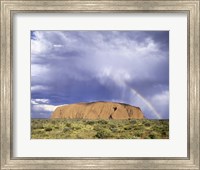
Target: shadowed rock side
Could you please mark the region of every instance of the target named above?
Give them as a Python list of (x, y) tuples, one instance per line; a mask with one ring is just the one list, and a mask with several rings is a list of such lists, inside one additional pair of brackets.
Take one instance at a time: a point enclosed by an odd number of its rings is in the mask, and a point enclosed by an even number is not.
[(53, 113), (52, 112), (51, 118), (58, 118), (77, 119), (89, 119), (93, 120), (98, 119), (113, 119), (117, 120), (124, 119), (141, 119), (145, 118), (140, 108), (125, 104), (121, 103), (107, 102), (93, 102), (91, 103), (82, 103), (66, 105), (61, 106), (57, 107)]

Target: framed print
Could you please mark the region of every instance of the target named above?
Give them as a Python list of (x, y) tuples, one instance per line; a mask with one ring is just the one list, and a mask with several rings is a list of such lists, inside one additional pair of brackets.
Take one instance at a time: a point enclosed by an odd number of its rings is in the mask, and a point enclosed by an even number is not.
[(163, 1), (42, 1), (7, 1), (1, 0), (1, 131), (1, 169), (200, 169), (199, 160), (199, 24), (199, 1)]

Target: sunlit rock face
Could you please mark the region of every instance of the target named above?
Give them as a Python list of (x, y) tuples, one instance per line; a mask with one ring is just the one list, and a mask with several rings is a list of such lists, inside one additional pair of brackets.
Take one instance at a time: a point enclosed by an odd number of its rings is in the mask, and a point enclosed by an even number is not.
[(117, 120), (130, 119), (143, 119), (144, 115), (139, 107), (137, 107), (122, 103), (108, 102), (93, 102), (89, 103), (81, 103), (66, 105), (61, 106), (57, 107), (53, 113), (52, 112), (51, 118), (57, 118), (76, 119), (89, 119), (93, 120), (100, 119), (113, 119)]

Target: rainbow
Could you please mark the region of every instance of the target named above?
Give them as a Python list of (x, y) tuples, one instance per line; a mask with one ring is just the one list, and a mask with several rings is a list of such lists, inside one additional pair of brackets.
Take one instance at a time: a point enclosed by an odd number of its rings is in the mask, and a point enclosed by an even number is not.
[(162, 119), (160, 115), (148, 100), (145, 98), (138, 92), (134, 89), (133, 88), (129, 88), (132, 90), (130, 91), (134, 93), (133, 94), (137, 95), (144, 103), (144, 104), (148, 106), (148, 107), (152, 112), (158, 119)]

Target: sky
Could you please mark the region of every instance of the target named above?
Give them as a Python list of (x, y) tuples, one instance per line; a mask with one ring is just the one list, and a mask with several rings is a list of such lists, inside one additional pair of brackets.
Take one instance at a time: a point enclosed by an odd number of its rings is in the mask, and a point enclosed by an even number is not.
[(169, 119), (169, 31), (31, 31), (31, 118), (49, 118), (52, 113), (57, 106), (82, 102), (107, 101), (125, 103), (134, 106), (140, 107), (146, 118), (153, 119)]

